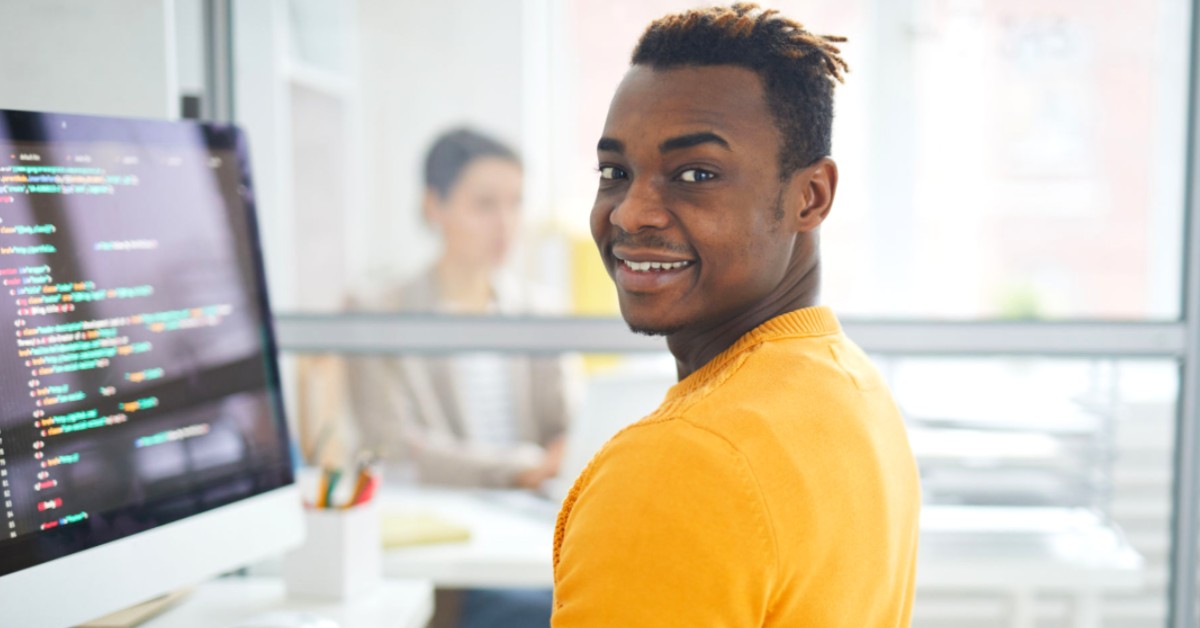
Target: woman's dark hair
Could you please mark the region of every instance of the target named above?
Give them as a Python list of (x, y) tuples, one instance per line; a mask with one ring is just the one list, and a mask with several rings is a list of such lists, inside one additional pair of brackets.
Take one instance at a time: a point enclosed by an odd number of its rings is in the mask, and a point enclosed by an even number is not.
[(499, 141), (467, 128), (460, 128), (445, 132), (436, 139), (426, 154), (424, 169), (424, 179), (427, 189), (435, 190), (439, 196), (445, 198), (457, 182), (463, 171), (472, 161), (485, 157), (497, 157), (513, 161), (519, 165), (520, 161), (515, 151)]

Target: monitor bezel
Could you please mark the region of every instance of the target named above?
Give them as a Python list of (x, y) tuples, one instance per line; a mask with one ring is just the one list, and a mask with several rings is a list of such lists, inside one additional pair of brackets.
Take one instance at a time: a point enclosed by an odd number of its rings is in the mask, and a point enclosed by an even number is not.
[(227, 504), (190, 513), (185, 517), (117, 539), (107, 541), (0, 577), (0, 606), (5, 620), (25, 626), (75, 624), (284, 551), (303, 540), (300, 500), (292, 468), (289, 432), (283, 403), (277, 348), (251, 176), (247, 135), (235, 125), (193, 121), (174, 121), (11, 110), (0, 110), (0, 143), (62, 143), (117, 142), (196, 146), (199, 136), (209, 150), (231, 150), (237, 156), (241, 194), (246, 214), (249, 250), (260, 311), (260, 335), (263, 346), (267, 398), (275, 417), (287, 469), (280, 469), (282, 481), (279, 486)]

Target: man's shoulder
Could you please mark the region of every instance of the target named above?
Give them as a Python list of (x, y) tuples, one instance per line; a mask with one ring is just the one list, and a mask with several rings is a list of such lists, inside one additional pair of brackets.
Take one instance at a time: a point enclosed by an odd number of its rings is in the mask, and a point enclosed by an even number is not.
[(766, 412), (772, 416), (779, 411), (779, 403), (799, 411), (816, 403), (823, 404), (840, 398), (847, 403), (856, 403), (860, 393), (878, 390), (886, 392), (886, 384), (866, 354), (850, 339), (840, 334), (807, 338), (788, 338), (763, 343), (752, 350), (723, 378), (698, 399), (689, 413), (693, 415), (725, 414), (731, 409), (745, 413)]
[(597, 453), (578, 478), (575, 487), (576, 494), (588, 493), (592, 495), (614, 493), (625, 498), (658, 500), (668, 493), (691, 490), (690, 486), (703, 484), (718, 492), (734, 491), (743, 494), (753, 484), (751, 467), (745, 455), (728, 436), (679, 415), (665, 416), (651, 415), (616, 434)]
[(618, 432), (600, 451), (580, 476), (564, 504), (561, 517), (574, 519), (581, 507), (591, 525), (600, 525), (594, 518), (609, 519), (615, 509), (635, 508), (638, 516), (662, 522), (684, 515), (691, 517), (697, 500), (712, 501), (713, 512), (733, 509), (744, 511), (748, 508), (757, 518), (762, 498), (755, 475), (744, 453), (725, 436), (680, 416), (652, 416)]
[[(553, 560), (556, 593), (560, 611), (595, 600), (609, 604), (615, 591), (630, 598), (620, 611), (645, 609), (647, 604), (661, 604), (673, 595), (688, 597), (695, 592), (697, 579), (720, 590), (735, 588), (761, 595), (778, 567), (778, 541), (760, 489), (743, 457), (720, 436), (675, 416), (651, 417), (623, 430), (596, 456), (563, 502), (555, 531)], [(633, 624), (651, 625), (646, 617)]]
[[(736, 454), (737, 449), (727, 436), (696, 420), (686, 411), (681, 413), (652, 415), (627, 427), (614, 436), (598, 455), (598, 459), (611, 460), (618, 459), (623, 461), (627, 459), (632, 462), (677, 464), (684, 461), (695, 462), (698, 458), (723, 457)], [(670, 455), (661, 455), (665, 451), (669, 451)], [(658, 451), (660, 455), (650, 455)]]
[(860, 442), (863, 431), (879, 421), (902, 422), (899, 412), (881, 376), (860, 349), (842, 335), (808, 339), (787, 339), (765, 343), (749, 352), (719, 380), (677, 403), (673, 418), (681, 424), (710, 433), (744, 456), (751, 467), (760, 471), (774, 459), (806, 457), (820, 441), (812, 434), (821, 434), (845, 443)]

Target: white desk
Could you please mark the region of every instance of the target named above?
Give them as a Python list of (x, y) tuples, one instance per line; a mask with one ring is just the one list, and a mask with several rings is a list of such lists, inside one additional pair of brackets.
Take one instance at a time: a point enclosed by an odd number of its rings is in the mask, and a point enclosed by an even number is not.
[[(1067, 594), (1075, 600), (1074, 627), (1095, 628), (1099, 626), (1099, 600), (1106, 593), (1137, 590), (1144, 582), (1142, 557), (1117, 533), (1088, 512), (1076, 509), (965, 507), (924, 507), (918, 570), (918, 591), (943, 592), (969, 591), (1008, 594), (1013, 601), (1012, 628), (1031, 628), (1034, 624), (1034, 604), (1039, 593)], [(426, 578), (443, 587), (552, 587), (552, 547), (555, 507), (525, 494), (481, 493), (428, 489), (388, 490), (383, 503), (385, 511), (433, 512), (470, 528), (472, 537), (468, 542), (395, 549), (385, 552), (384, 570), (387, 577)]]
[(549, 587), (553, 584), (552, 561), (552, 544), (557, 508), (549, 502), (521, 492), (474, 492), (432, 489), (389, 489), (383, 494), (383, 512), (433, 513), (469, 528), (471, 532), (469, 541), (387, 550), (384, 555), (383, 568), (386, 577), (428, 579), (440, 587)]
[(1038, 593), (1062, 593), (1074, 599), (1073, 627), (1092, 628), (1100, 626), (1100, 598), (1105, 593), (1138, 590), (1144, 583), (1143, 559), (1115, 529), (1105, 525), (1093, 514), (1082, 509), (977, 507), (926, 507), (922, 517), (922, 529), (918, 568), (918, 590), (990, 592), (1007, 592), (1012, 600), (1012, 627), (1031, 628), (1035, 625), (1035, 604)]
[[(520, 491), (475, 491), (423, 488), (388, 488), (380, 493), (381, 513), (433, 514), (470, 529), (470, 537), (468, 541), (423, 545), (385, 550), (383, 557), (383, 570), (385, 578), (429, 580), (437, 587), (454, 588), (547, 588), (553, 585), (552, 544), (557, 507), (545, 500)], [(276, 558), (251, 566), (250, 574), (277, 577), (282, 574), (282, 560)]]
[(310, 613), (333, 620), (342, 628), (424, 628), (431, 619), (433, 611), (432, 585), (427, 581), (384, 581), (377, 591), (346, 603), (290, 599), (286, 597), (282, 581), (277, 578), (250, 577), (246, 578), (233, 577), (214, 580), (200, 585), (178, 605), (143, 624), (142, 628), (218, 628), (242, 625), (264, 614), (279, 611), (292, 611)]
[[(917, 585), (918, 601), (922, 592), (979, 592), (1008, 595), (1012, 600), (1012, 628), (1034, 627), (1034, 608), (1037, 595), (1049, 593), (1069, 595), (1074, 601), (1074, 628), (1098, 628), (1100, 600), (1107, 593), (1136, 590), (1144, 584), (1143, 558), (1118, 534), (1090, 513), (1078, 509), (965, 507), (930, 506), (923, 509)], [(426, 579), (441, 587), (552, 587), (552, 546), (556, 506), (523, 493), (481, 492), (410, 488), (385, 490), (382, 505), (385, 512), (433, 513), (470, 528), (470, 541), (386, 550), (383, 569), (386, 577)], [(277, 564), (257, 567), (255, 573), (279, 573)]]

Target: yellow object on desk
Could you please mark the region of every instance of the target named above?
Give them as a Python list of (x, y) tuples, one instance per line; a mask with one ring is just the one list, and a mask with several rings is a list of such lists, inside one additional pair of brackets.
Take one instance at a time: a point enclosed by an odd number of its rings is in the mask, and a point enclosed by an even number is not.
[(384, 548), (394, 548), (430, 544), (461, 542), (469, 540), (471, 535), (469, 527), (444, 518), (434, 513), (422, 512), (393, 511), (384, 513), (382, 520), (382, 540)]

